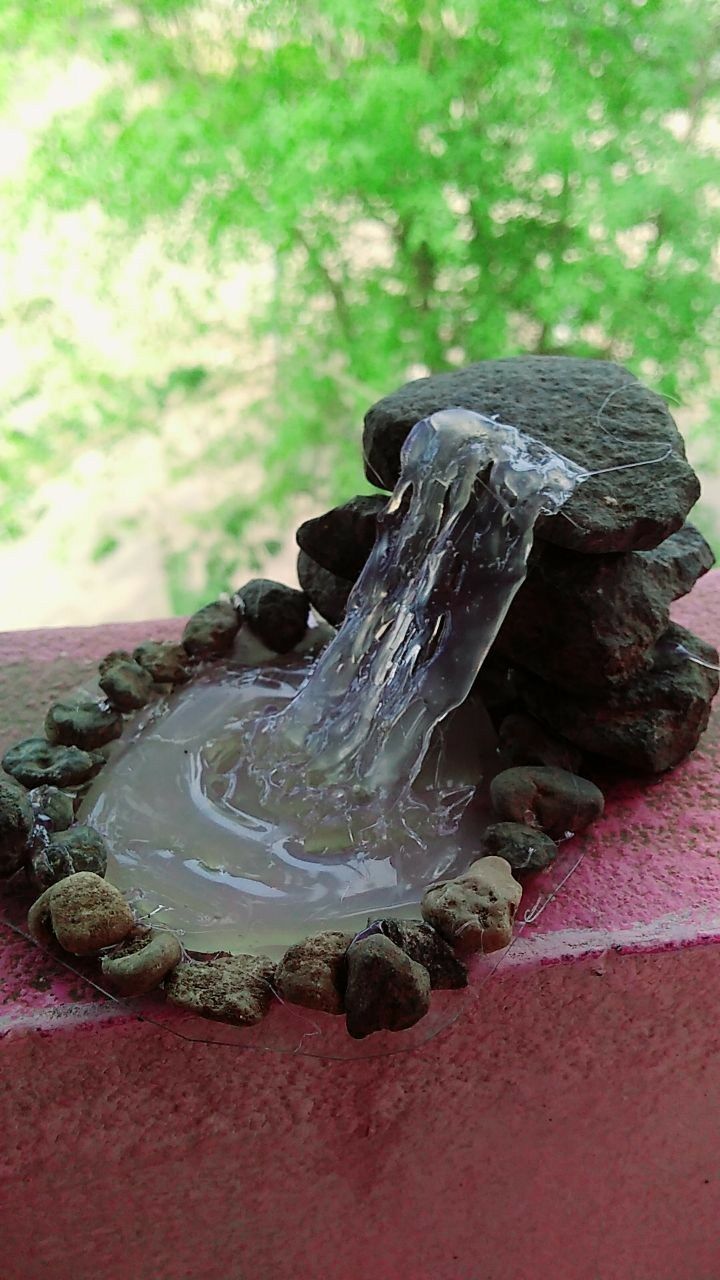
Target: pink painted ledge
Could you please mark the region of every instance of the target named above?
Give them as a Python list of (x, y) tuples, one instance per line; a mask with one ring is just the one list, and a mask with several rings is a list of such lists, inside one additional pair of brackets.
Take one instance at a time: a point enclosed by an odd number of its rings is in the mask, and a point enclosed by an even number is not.
[[(616, 785), (601, 823), (563, 854), (573, 874), (493, 969), (480, 967), (454, 1021), (412, 1051), (346, 1060), (306, 1056), (302, 1033), (292, 1054), (243, 1048), (242, 1033), (230, 1044), (183, 1040), (183, 1022), (168, 1011), (144, 1021), (130, 1005), (116, 1005), (5, 926), (0, 926), (3, 991), (0, 1022), (2, 1280), (121, 1280), (547, 1280), (717, 1280), (720, 1275), (720, 1030), (720, 706), (698, 750), (675, 774), (653, 783)], [(0, 749), (35, 729), (51, 699), (81, 681), (105, 652), (149, 636), (176, 638), (183, 624), (173, 621), (0, 635)], [(720, 639), (720, 573), (713, 573), (676, 607), (676, 618), (716, 645)], [(546, 898), (562, 877), (528, 884), (521, 914)], [(331, 1054), (340, 1029), (320, 1030)], [(274, 1047), (296, 1043), (280, 1033)]]

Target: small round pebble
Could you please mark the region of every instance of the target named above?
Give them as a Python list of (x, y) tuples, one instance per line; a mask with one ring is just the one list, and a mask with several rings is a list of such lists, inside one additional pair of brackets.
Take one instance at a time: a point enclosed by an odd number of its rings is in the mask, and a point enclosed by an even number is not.
[(412, 1027), (427, 1013), (430, 1005), (431, 986), (428, 971), (420, 964), (412, 960), (386, 936), (375, 933), (360, 938), (351, 945), (347, 954), (347, 984), (345, 998), (347, 1031), (352, 1038), (361, 1039), (380, 1030), (397, 1032)]
[(65, 950), (76, 955), (88, 955), (121, 942), (133, 929), (135, 924), (133, 914), (119, 890), (92, 872), (79, 872), (47, 888), (30, 909), (28, 916), (28, 930), (36, 941), (48, 943), (54, 937)]
[(499, 754), (505, 768), (517, 766), (537, 765), (555, 767), (574, 772), (579, 768), (582, 760), (582, 752), (574, 745), (548, 733), (540, 723), (526, 714), (515, 713), (505, 717), (499, 727)]
[(139, 709), (146, 705), (153, 691), (153, 679), (149, 672), (131, 658), (130, 660), (119, 659), (105, 669), (99, 680), (99, 684), (114, 707), (127, 713)]
[(233, 956), (223, 955), (214, 957), (208, 961), (185, 961), (176, 967), (165, 982), (166, 995), (171, 1002), (187, 1012), (214, 1020), (242, 1026), (252, 1025), (260, 1021), (267, 1013), (273, 998), (273, 984), (276, 965), (267, 957), (241, 954)]
[(278, 653), (288, 653), (302, 640), (306, 632), (309, 613), (309, 601), (304, 592), (271, 580), (253, 579), (235, 594), (233, 601), (248, 629), (270, 649)]
[(551, 838), (536, 828), (513, 822), (503, 822), (488, 826), (483, 837), (483, 850), (485, 854), (500, 856), (508, 862), (514, 872), (528, 872), (542, 870), (553, 862), (558, 852), (557, 846)]
[(54, 834), (42, 841), (37, 842), (28, 866), (28, 872), (31, 883), (40, 889), (45, 889), (78, 872), (92, 872), (101, 877), (106, 874), (108, 852), (106, 843), (100, 833), (90, 826), (78, 824)]
[(87, 752), (75, 746), (62, 746), (49, 743), (45, 738), (29, 738), (10, 748), (3, 757), (2, 764), (5, 771), (26, 787), (33, 788), (46, 784), (63, 787), (80, 785), (96, 775), (105, 763), (104, 757), (97, 751)]
[(185, 682), (190, 679), (191, 671), (187, 650), (180, 644), (149, 641), (138, 646), (133, 653), (133, 659), (149, 673), (154, 682), (164, 684), (176, 684)]
[(460, 989), (467, 986), (468, 977), (465, 965), (454, 953), (449, 944), (429, 925), (421, 920), (384, 919), (381, 923), (382, 932), (412, 960), (420, 964), (428, 971), (432, 989)]
[(344, 991), (346, 975), (345, 955), (354, 936), (337, 931), (327, 931), (310, 937), (289, 947), (279, 964), (275, 978), (275, 987), (281, 999), (308, 1008), (333, 1014), (341, 1014), (344, 1010)]
[(539, 828), (554, 839), (581, 832), (602, 815), (604, 808), (604, 796), (595, 784), (570, 772), (558, 768), (541, 766), (527, 766), (505, 770), (493, 779), (490, 790), (491, 802), (499, 819)]
[(183, 647), (191, 657), (201, 660), (207, 660), (219, 657), (228, 653), (232, 650), (240, 625), (240, 619), (233, 605), (228, 601), (216, 601), (205, 606), (192, 615), (186, 624), (182, 640)]
[(476, 860), (464, 875), (432, 886), (425, 892), (421, 904), (422, 917), (437, 930), (460, 954), (489, 953), (507, 946), (511, 942), (513, 921), (522, 895), (522, 888), (512, 875), (510, 866), (504, 858), (491, 856)]
[(26, 792), (19, 787), (0, 779), (0, 878), (7, 878), (15, 874), (23, 864), (29, 849), (29, 844), (34, 822), (34, 813)]
[(72, 825), (74, 820), (74, 806), (73, 797), (57, 787), (49, 785), (43, 785), (29, 791), (28, 798), (33, 809), (36, 823), (49, 832), (57, 832), (64, 831)]
[(85, 750), (97, 749), (122, 736), (123, 719), (120, 713), (105, 702), (99, 702), (90, 698), (69, 698), (53, 704), (47, 713), (44, 727), (49, 742), (65, 745), (75, 745)]
[(118, 949), (103, 957), (101, 967), (103, 977), (117, 994), (130, 998), (143, 995), (159, 986), (182, 960), (182, 948), (176, 937), (168, 931), (148, 931), (139, 937), (126, 940)]

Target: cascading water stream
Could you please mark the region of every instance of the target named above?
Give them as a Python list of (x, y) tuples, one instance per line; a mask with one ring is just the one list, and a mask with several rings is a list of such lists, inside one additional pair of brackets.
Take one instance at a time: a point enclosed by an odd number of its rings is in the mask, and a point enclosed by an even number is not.
[(154, 919), (180, 931), (191, 950), (253, 950), (279, 954), (292, 941), (324, 927), (361, 928), (371, 912), (415, 910), (426, 883), (456, 873), (476, 856), (484, 822), (481, 784), (493, 775), (494, 733), (480, 703), (467, 695), (525, 573), (538, 514), (558, 510), (587, 473), (514, 428), (457, 408), (418, 422), (403, 445), (401, 478), (382, 518), (373, 552), (349, 600), (346, 621), (318, 660), (295, 656), (251, 667), (241, 654), (202, 675), (130, 727), (118, 752), (84, 802), (82, 818), (103, 832), (113, 854), (109, 875)]

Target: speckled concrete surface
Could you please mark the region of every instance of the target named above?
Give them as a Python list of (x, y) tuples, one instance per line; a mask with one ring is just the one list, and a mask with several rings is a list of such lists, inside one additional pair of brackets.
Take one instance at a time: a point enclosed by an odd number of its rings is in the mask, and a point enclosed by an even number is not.
[[(717, 709), (700, 751), (669, 779), (613, 789), (603, 823), (563, 853), (567, 868), (582, 860), (559, 894), (522, 934), (492, 975), (480, 965), (458, 1021), (412, 1053), (339, 1062), (182, 1040), (171, 1014), (163, 1028), (112, 1004), (6, 929), (3, 935), (4, 1008), (0, 1116), (3, 1136), (0, 1211), (3, 1280), (121, 1280), (434, 1280), (717, 1280), (720, 1275), (720, 1115), (720, 1034), (715, 1013), (720, 995), (720, 716)], [(0, 637), (0, 709), (4, 744), (33, 728), (51, 696), (76, 683), (105, 651), (147, 635), (177, 636), (179, 622)], [(720, 574), (711, 574), (677, 610), (678, 618), (716, 644), (720, 636)], [(559, 880), (530, 884), (521, 913)]]

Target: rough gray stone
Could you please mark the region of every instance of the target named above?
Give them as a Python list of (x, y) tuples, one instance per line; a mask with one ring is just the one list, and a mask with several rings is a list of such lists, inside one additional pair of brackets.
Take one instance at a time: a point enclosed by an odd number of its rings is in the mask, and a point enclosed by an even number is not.
[(4, 770), (24, 786), (32, 788), (47, 784), (62, 787), (76, 786), (86, 782), (97, 774), (105, 763), (104, 757), (97, 751), (87, 752), (75, 746), (63, 746), (52, 744), (43, 738), (29, 738), (8, 749), (2, 760)]
[(440, 409), (459, 406), (508, 422), (591, 471), (663, 457), (652, 465), (597, 476), (582, 484), (560, 512), (543, 520), (539, 532), (548, 541), (586, 553), (613, 552), (653, 548), (680, 527), (699, 495), (699, 483), (685, 456), (683, 441), (662, 398), (643, 386), (629, 371), (611, 362), (571, 357), (527, 356), (480, 362), (462, 370), (413, 381), (376, 403), (366, 414), (363, 444), (368, 480), (390, 490), (398, 479), (400, 447), (414, 423)]
[(233, 605), (228, 601), (215, 601), (205, 606), (192, 615), (185, 626), (182, 639), (183, 646), (190, 656), (199, 660), (209, 660), (223, 656), (232, 650), (240, 625), (240, 619)]
[(422, 920), (389, 919), (381, 920), (381, 931), (412, 960), (420, 964), (429, 972), (431, 989), (459, 989), (466, 987), (468, 979), (466, 967), (454, 953), (449, 944), (429, 925)]
[(380, 1030), (400, 1031), (415, 1025), (429, 1010), (431, 988), (429, 974), (423, 966), (413, 961), (387, 937), (380, 934), (372, 934), (354, 941), (347, 953), (347, 984), (345, 998), (347, 1030), (352, 1038), (361, 1039)]
[(273, 998), (275, 964), (266, 956), (238, 955), (219, 955), (206, 962), (186, 961), (176, 967), (165, 982), (166, 995), (171, 1002), (183, 1010), (209, 1019), (242, 1026), (252, 1025), (260, 1021), (268, 1011)]
[(510, 866), (503, 857), (489, 856), (476, 860), (464, 875), (429, 886), (421, 900), (421, 911), (424, 919), (434, 928), (463, 956), (478, 952), (489, 953), (509, 945), (515, 916), (522, 894), (522, 888), (512, 875)]
[(149, 673), (134, 660), (117, 659), (113, 663), (107, 665), (99, 680), (100, 686), (114, 707), (125, 712), (131, 712), (144, 707), (153, 693), (153, 680)]
[(78, 824), (63, 831), (56, 832), (50, 838), (38, 839), (28, 865), (28, 872), (32, 885), (42, 890), (78, 872), (92, 872), (104, 878), (107, 868), (108, 849), (103, 837), (93, 827)]
[(53, 885), (44, 891), (30, 909), (28, 916), (28, 931), (35, 940), (44, 943), (52, 942), (53, 936), (64, 949), (76, 955), (89, 955), (121, 942), (134, 928), (134, 918), (132, 912), (118, 889), (93, 873), (79, 872)]
[(307, 629), (309, 602), (305, 593), (280, 583), (264, 579), (253, 579), (237, 592), (233, 601), (247, 627), (268, 648), (278, 653), (290, 652), (303, 638)]
[(133, 651), (133, 659), (148, 672), (154, 682), (162, 684), (174, 684), (183, 683), (190, 679), (191, 668), (187, 652), (183, 645), (166, 642), (146, 641)]
[[(517, 672), (520, 692), (529, 711), (549, 727), (587, 751), (609, 759), (633, 772), (657, 774), (675, 766), (695, 748), (708, 723), (711, 704), (719, 685), (717, 650), (680, 626), (672, 624), (656, 646), (651, 666), (627, 685), (600, 695), (575, 695), (526, 672)], [(692, 661), (685, 651), (699, 658), (700, 662)]]
[(506, 860), (515, 873), (540, 871), (549, 865), (557, 857), (558, 849), (554, 841), (536, 828), (513, 822), (502, 822), (488, 826), (483, 835), (483, 850), (485, 854), (499, 856)]
[(85, 750), (99, 748), (120, 737), (123, 729), (123, 716), (107, 703), (84, 697), (70, 697), (53, 704), (46, 715), (44, 727), (48, 741), (63, 745), (75, 745)]
[(545, 544), (535, 544), (527, 577), (510, 608), (495, 644), (496, 651), (511, 661), (570, 691), (587, 692), (625, 684), (651, 663), (654, 644), (669, 625), (670, 603), (688, 592), (699, 577), (712, 567), (714, 556), (703, 536), (688, 524), (654, 550), (620, 555), (584, 556)]
[(144, 931), (137, 937), (132, 937), (121, 944), (118, 949), (102, 958), (101, 967), (103, 977), (117, 994), (127, 998), (133, 998), (145, 994), (159, 986), (182, 960), (182, 948), (176, 937), (168, 931)]
[(375, 542), (377, 527), (377, 518), (387, 504), (387, 497), (359, 495), (323, 514), (306, 521), (297, 529), (296, 538), (299, 547), (314, 561), (328, 572), (354, 582), (360, 574)]
[(490, 791), (491, 802), (499, 819), (538, 828), (553, 838), (559, 838), (569, 833), (578, 834), (603, 814), (604, 796), (595, 783), (562, 769), (544, 766), (528, 766), (508, 769), (497, 775), (491, 782)]
[(0, 878), (7, 878), (15, 874), (23, 864), (28, 853), (34, 822), (34, 813), (26, 792), (19, 787), (0, 779)]
[(354, 584), (324, 569), (307, 555), (304, 551), (300, 551), (297, 562), (298, 580), (312, 607), (318, 615), (333, 626), (338, 627), (343, 620), (348, 598)]
[(310, 937), (289, 947), (279, 963), (275, 977), (275, 989), (282, 1000), (315, 1010), (335, 1014), (344, 1013), (344, 993), (346, 977), (346, 952), (353, 939), (353, 935), (337, 931), (327, 931)]
[(55, 786), (44, 785), (32, 789), (28, 794), (28, 798), (32, 807), (37, 824), (50, 832), (57, 832), (64, 831), (74, 823), (74, 808), (73, 797)]

